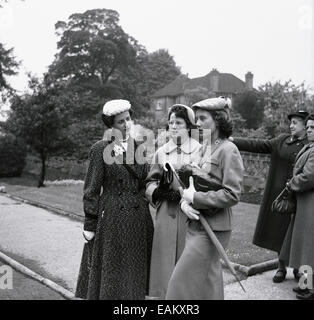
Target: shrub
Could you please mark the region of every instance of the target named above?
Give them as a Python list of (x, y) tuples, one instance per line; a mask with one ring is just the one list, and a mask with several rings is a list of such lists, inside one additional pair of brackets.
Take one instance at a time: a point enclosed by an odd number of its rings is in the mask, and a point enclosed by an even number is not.
[(25, 166), (26, 162), (27, 147), (23, 142), (18, 139), (13, 135), (9, 134), (0, 136), (0, 177), (7, 177), (20, 176)]

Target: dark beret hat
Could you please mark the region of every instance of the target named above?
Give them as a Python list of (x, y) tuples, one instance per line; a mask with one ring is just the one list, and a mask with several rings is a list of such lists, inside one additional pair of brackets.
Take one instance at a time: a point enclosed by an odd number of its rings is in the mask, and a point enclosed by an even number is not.
[(303, 110), (298, 110), (298, 111), (291, 113), (288, 115), (288, 119), (291, 120), (292, 117), (299, 117), (303, 119), (306, 119), (308, 117), (309, 113)]

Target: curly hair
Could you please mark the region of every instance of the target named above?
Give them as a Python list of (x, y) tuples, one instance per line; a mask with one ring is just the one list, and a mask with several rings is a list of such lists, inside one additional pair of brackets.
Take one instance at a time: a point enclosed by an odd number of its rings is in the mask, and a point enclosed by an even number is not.
[[(196, 127), (196, 125), (192, 124), (188, 116), (188, 114), (186, 108), (183, 107), (178, 105), (174, 105), (170, 110), (168, 116), (168, 121), (170, 120), (170, 116), (174, 113), (176, 116), (177, 117), (181, 118), (185, 121), (187, 128), (189, 132), (189, 136), (191, 136), (191, 129), (195, 129)], [(167, 130), (169, 129), (169, 125), (167, 125)]]
[(233, 123), (229, 116), (226, 112), (222, 111), (208, 111), (211, 115), (219, 131), (219, 138), (225, 139), (229, 138), (232, 134), (233, 132)]
[[(112, 128), (114, 121), (115, 115), (113, 116), (107, 116), (103, 114), (101, 116), (102, 120), (106, 127), (111, 128)], [(132, 116), (134, 112), (132, 109), (130, 109), (128, 110), (131, 117), (132, 117)]]

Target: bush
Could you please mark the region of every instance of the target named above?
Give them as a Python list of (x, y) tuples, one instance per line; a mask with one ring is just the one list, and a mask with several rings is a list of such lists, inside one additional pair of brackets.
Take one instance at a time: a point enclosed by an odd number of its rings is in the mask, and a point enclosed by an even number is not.
[(26, 159), (27, 149), (26, 145), (14, 136), (10, 134), (6, 135), (0, 136), (0, 177), (7, 177), (20, 176), (24, 168), (26, 163)]

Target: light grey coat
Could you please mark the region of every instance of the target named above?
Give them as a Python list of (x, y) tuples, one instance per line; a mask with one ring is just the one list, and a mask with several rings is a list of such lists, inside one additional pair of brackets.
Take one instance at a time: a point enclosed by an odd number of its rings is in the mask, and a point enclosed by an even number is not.
[(293, 227), (291, 243), (290, 258), (289, 265), (294, 268), (298, 268), (303, 265), (310, 265), (314, 270), (314, 143), (312, 142), (307, 145), (301, 150), (296, 159), (296, 164), (295, 164), (293, 177), (290, 181), (290, 185), (293, 191), (295, 191), (297, 196), (297, 206), (294, 224)]

